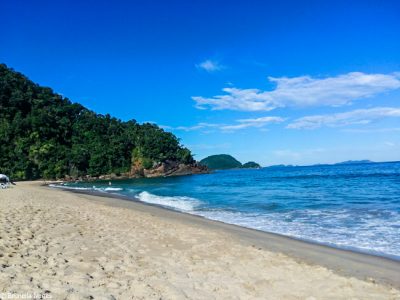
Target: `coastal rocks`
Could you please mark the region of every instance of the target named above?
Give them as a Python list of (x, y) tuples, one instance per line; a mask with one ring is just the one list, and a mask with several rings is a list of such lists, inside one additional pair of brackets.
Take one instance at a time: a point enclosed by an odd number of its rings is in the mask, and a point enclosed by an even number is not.
[(130, 174), (130, 177), (144, 177), (149, 178), (158, 177), (179, 176), (195, 174), (201, 174), (208, 173), (207, 167), (200, 165), (196, 163), (189, 164), (185, 164), (174, 161), (167, 160), (167, 161), (160, 163), (154, 164), (152, 168), (144, 168), (140, 165), (136, 164), (133, 164)]
[(145, 168), (139, 163), (133, 163), (130, 172), (115, 174), (116, 173), (102, 175), (98, 176), (94, 176), (88, 175), (79, 177), (75, 177), (67, 175), (60, 180), (64, 182), (86, 181), (105, 180), (115, 180), (135, 178), (151, 178), (160, 177), (181, 176), (197, 174), (205, 174), (209, 173), (209, 169), (205, 166), (201, 165), (196, 162), (189, 164), (185, 164), (174, 161), (167, 161), (160, 163), (156, 163), (150, 168)]
[(86, 175), (86, 176), (75, 177), (67, 175), (64, 178), (60, 179), (59, 180), (63, 182), (67, 182), (86, 181), (105, 180), (113, 180), (124, 179), (128, 179), (130, 178), (129, 173), (123, 173), (118, 175), (116, 174), (109, 174), (97, 176)]

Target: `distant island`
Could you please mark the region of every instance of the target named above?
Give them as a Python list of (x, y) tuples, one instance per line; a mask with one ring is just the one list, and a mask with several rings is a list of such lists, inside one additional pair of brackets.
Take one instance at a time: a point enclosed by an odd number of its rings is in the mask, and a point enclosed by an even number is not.
[(334, 164), (336, 165), (340, 165), (357, 164), (365, 164), (374, 163), (373, 161), (369, 160), (350, 160), (346, 161), (337, 163)]
[(376, 162), (369, 160), (350, 160), (346, 161), (335, 163), (330, 164), (326, 163), (321, 163), (309, 165), (283, 165), (285, 164), (273, 165), (266, 167), (268, 168), (283, 168), (302, 167), (307, 167), (326, 166), (345, 165), (365, 164), (369, 164), (376, 163)]
[(208, 169), (213, 170), (233, 169), (244, 168), (258, 168), (262, 167), (257, 163), (252, 161), (243, 164), (236, 159), (232, 156), (227, 154), (219, 154), (217, 155), (212, 155), (205, 158), (200, 161), (199, 164), (207, 167)]
[(277, 165), (273, 165), (266, 167), (269, 168), (285, 168), (296, 167), (293, 165), (287, 165), (283, 164), (279, 164)]
[(242, 165), (242, 168), (261, 168), (261, 166), (257, 163), (253, 161), (249, 161), (251, 162), (247, 162)]
[(54, 92), (51, 88), (39, 86), (20, 73), (15, 71), (0, 63), (0, 172), (8, 175), (14, 180), (25, 180), (42, 178), (66, 180), (127, 177), (149, 177), (182, 175), (207, 172), (206, 167), (198, 165), (194, 159), (190, 150), (181, 145), (177, 137), (153, 124), (148, 123), (140, 124), (133, 119), (125, 122), (111, 116), (98, 114)]

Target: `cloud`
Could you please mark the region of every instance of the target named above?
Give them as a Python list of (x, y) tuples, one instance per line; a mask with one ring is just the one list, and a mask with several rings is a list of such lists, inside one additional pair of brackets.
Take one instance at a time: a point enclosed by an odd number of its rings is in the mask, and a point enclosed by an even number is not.
[(383, 143), (387, 146), (392, 147), (396, 146), (396, 144), (392, 142), (386, 141), (388, 142)]
[(202, 69), (208, 72), (214, 72), (222, 70), (225, 67), (218, 62), (219, 61), (215, 61), (208, 59), (198, 64), (196, 64), (196, 66), (198, 69)]
[(202, 129), (211, 128), (217, 128), (221, 126), (221, 124), (203, 123), (198, 123), (198, 124), (190, 126), (179, 126), (175, 127), (166, 125), (159, 125), (159, 127), (160, 127), (167, 130), (176, 130), (189, 132), (190, 131), (194, 131)]
[(375, 120), (376, 120), (388, 117), (400, 117), (400, 108), (380, 107), (365, 109), (360, 109), (347, 112), (327, 115), (322, 115), (306, 116), (298, 119), (288, 125), (287, 128), (294, 129), (313, 129), (318, 128), (323, 126), (332, 127), (337, 127), (349, 125), (368, 124)]
[(193, 131), (205, 129), (214, 129), (226, 132), (231, 132), (247, 128), (262, 128), (269, 124), (276, 123), (280, 123), (286, 120), (280, 117), (270, 116), (266, 116), (268, 117), (264, 117), (249, 119), (242, 119), (236, 120), (236, 124), (226, 124), (204, 123), (199, 123), (195, 125), (191, 126), (182, 126), (174, 127), (162, 125), (159, 126), (165, 129), (187, 131)]
[(224, 131), (233, 131), (251, 127), (260, 128), (272, 123), (280, 123), (286, 120), (280, 117), (273, 117), (267, 116), (269, 117), (264, 117), (252, 119), (241, 119), (236, 121), (240, 124), (238, 124), (221, 126), (220, 129)]
[(224, 110), (226, 109), (244, 111), (269, 111), (278, 108), (292, 106), (299, 107), (322, 106), (340, 106), (348, 104), (355, 100), (370, 97), (380, 93), (400, 88), (400, 77), (398, 73), (386, 74), (367, 74), (360, 72), (352, 72), (334, 77), (320, 78), (313, 78), (309, 76), (293, 77), (294, 78), (282, 77), (278, 78), (272, 77), (268, 77), (269, 81), (276, 84), (275, 89), (268, 91), (264, 91), (257, 89), (242, 89), (231, 87), (223, 89), (224, 95), (219, 95), (209, 98), (198, 96), (191, 97), (196, 103), (196, 108), (203, 109)]
[(200, 129), (211, 128), (216, 128), (220, 126), (219, 124), (205, 123), (198, 123), (198, 124), (191, 126), (180, 126), (173, 128), (177, 130), (188, 131), (195, 131)]

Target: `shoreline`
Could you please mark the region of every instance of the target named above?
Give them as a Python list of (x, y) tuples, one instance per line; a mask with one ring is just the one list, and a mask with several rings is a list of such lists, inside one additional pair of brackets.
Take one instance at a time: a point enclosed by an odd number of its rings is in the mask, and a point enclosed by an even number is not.
[(400, 256), (388, 255), (380, 254), (363, 250), (354, 247), (342, 247), (331, 244), (316, 241), (307, 239), (304, 239), (293, 236), (286, 235), (274, 232), (266, 231), (249, 227), (247, 227), (235, 224), (217, 220), (209, 219), (203, 216), (195, 214), (192, 214), (165, 206), (160, 205), (146, 202), (134, 197), (130, 197), (123, 195), (115, 193), (103, 192), (91, 190), (66, 188), (61, 186), (49, 186), (53, 183), (46, 183), (42, 186), (59, 189), (67, 192), (90, 195), (115, 199), (137, 203), (147, 206), (156, 207), (165, 210), (178, 213), (200, 218), (211, 221), (241, 228), (244, 228), (255, 231), (265, 233), (276, 236), (290, 239), (310, 244), (315, 245), (331, 248), (352, 253), (381, 258), (391, 261), (395, 263), (400, 263)]
[(297, 261), (306, 263), (312, 265), (322, 266), (327, 268), (340, 275), (349, 276), (390, 286), (395, 288), (400, 289), (400, 261), (392, 258), (335, 247), (311, 241), (304, 240), (276, 233), (263, 231), (209, 219), (198, 215), (183, 212), (164, 207), (154, 204), (142, 202), (123, 195), (93, 191), (77, 190), (59, 187), (50, 187), (48, 183), (41, 186), (50, 189), (58, 189), (69, 193), (81, 195), (90, 200), (99, 201), (107, 205), (132, 209), (136, 211), (150, 213), (168, 220), (173, 219), (183, 223), (199, 226), (213, 230), (222, 231), (231, 235), (245, 245), (290, 256)]
[(399, 274), (399, 264), (388, 260), (311, 244), (276, 235), (227, 224), (134, 201), (123, 201), (107, 194), (93, 195), (73, 192), (42, 186), (42, 182), (24, 182), (0, 192), (0, 256), (0, 293), (48, 295), (55, 299), (240, 299), (370, 299), (378, 300), (400, 299)]

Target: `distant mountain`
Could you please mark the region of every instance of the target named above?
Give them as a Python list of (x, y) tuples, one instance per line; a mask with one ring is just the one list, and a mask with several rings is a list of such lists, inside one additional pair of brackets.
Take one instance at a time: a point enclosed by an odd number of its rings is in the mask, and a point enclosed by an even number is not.
[(251, 161), (249, 162), (248, 162), (242, 165), (242, 168), (261, 168), (261, 167), (258, 163)]
[(248, 168), (260, 168), (260, 165), (258, 163), (251, 161), (244, 164), (243, 164), (236, 159), (230, 155), (226, 154), (219, 154), (217, 155), (212, 155), (207, 157), (200, 161), (200, 165), (206, 166), (208, 169), (215, 170), (220, 169), (218, 170), (227, 169)]
[(357, 164), (365, 164), (374, 163), (373, 161), (367, 160), (350, 160), (342, 162), (341, 162), (334, 164), (336, 165), (340, 165)]

